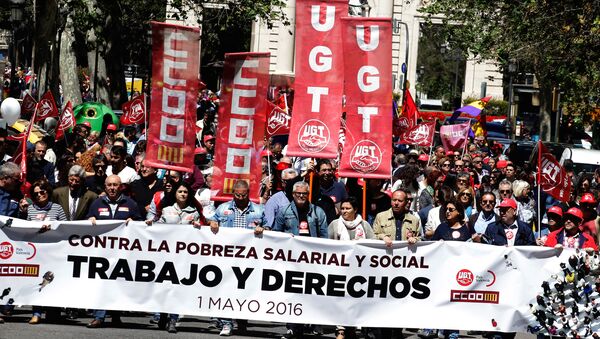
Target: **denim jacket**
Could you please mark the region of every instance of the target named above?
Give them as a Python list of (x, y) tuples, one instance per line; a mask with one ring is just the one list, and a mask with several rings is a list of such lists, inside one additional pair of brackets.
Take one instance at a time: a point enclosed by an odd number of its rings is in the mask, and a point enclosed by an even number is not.
[[(291, 202), (287, 207), (280, 209), (275, 219), (272, 230), (290, 233), (297, 235), (299, 234), (299, 216), (298, 211), (294, 202)], [(319, 207), (309, 203), (309, 210), (307, 216), (311, 237), (328, 238), (328, 226), (325, 212)]]
[[(235, 211), (235, 205), (233, 199), (220, 205), (216, 210), (214, 215), (206, 219), (213, 221), (217, 221), (220, 227), (234, 227)], [(245, 215), (246, 224), (245, 228), (249, 228), (252, 229), (257, 226), (261, 226), (265, 225), (264, 206), (251, 202), (249, 202), (247, 213)]]

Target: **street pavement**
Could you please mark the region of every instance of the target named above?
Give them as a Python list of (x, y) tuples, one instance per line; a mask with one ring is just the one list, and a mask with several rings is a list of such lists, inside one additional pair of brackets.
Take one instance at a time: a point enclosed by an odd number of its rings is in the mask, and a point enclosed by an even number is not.
[[(59, 323), (48, 323), (43, 321), (35, 326), (27, 323), (31, 316), (31, 310), (28, 306), (20, 309), (15, 309), (11, 317), (5, 317), (5, 324), (0, 324), (0, 339), (17, 339), (40, 338), (46, 339), (63, 338), (88, 338), (92, 339), (123, 338), (195, 338), (219, 338), (218, 330), (208, 330), (209, 319), (198, 317), (185, 317), (179, 321), (178, 334), (170, 334), (163, 330), (159, 330), (157, 326), (149, 323), (151, 315), (141, 313), (124, 313), (122, 317), (123, 324), (120, 328), (110, 327), (110, 319), (106, 321), (107, 326), (99, 329), (89, 329), (85, 326), (92, 319), (88, 316), (83, 316), (74, 321), (63, 320)], [(285, 324), (251, 321), (248, 325), (248, 331), (242, 335), (234, 334), (234, 338), (280, 338), (285, 331)], [(305, 336), (305, 338), (334, 338), (333, 327), (325, 327), (323, 336)], [(404, 330), (404, 338), (418, 339), (415, 330)], [(518, 334), (517, 339), (533, 339), (534, 335)], [(461, 338), (478, 339), (482, 337), (467, 335), (461, 332)]]

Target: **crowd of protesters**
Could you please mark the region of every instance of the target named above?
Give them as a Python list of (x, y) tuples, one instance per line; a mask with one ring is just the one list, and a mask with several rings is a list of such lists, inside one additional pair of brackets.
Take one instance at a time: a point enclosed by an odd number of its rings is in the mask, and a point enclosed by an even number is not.
[[(287, 157), (285, 139), (272, 140), (261, 154), (263, 178), (260, 189), (260, 203), (250, 202), (248, 182), (240, 180), (234, 184), (232, 201), (221, 203), (210, 200), (217, 124), (218, 97), (205, 89), (198, 104), (198, 129), (193, 168), (187, 173), (154, 168), (147, 163), (145, 157), (146, 140), (141, 127), (120, 128), (108, 124), (98, 136), (91, 133), (89, 124), (77, 124), (63, 141), (55, 142), (51, 135), (28, 145), (27, 174), (23, 181), (20, 167), (12, 162), (7, 129), (0, 129), (0, 215), (37, 221), (88, 220), (93, 225), (99, 220), (111, 219), (144, 221), (148, 227), (156, 223), (181, 224), (211, 228), (214, 233), (221, 227), (251, 229), (258, 235), (264, 232), (284, 232), (296, 235), (338, 240), (379, 239), (388, 247), (395, 241), (407, 241), (410, 245), (420, 241), (469, 241), (501, 246), (544, 246), (598, 250), (598, 195), (600, 172), (574, 174), (567, 163), (574, 185), (568, 202), (561, 202), (542, 192), (540, 200), (536, 195), (535, 165), (514, 163), (512, 149), (477, 136), (462, 150), (448, 150), (441, 146), (418, 148), (401, 145), (395, 148), (391, 180), (338, 178), (336, 160)], [(209, 327), (225, 337), (245, 330), (248, 322), (234, 319), (213, 319)], [(107, 326), (107, 313), (111, 315), (111, 325), (122, 324), (119, 311), (90, 310), (93, 318), (87, 327), (96, 328)], [(50, 321), (61, 315), (61, 309), (34, 307), (30, 324)], [(172, 333), (176, 332), (179, 315), (154, 314), (151, 321)], [(321, 333), (322, 327), (288, 323), (284, 338), (298, 337), (308, 332)], [(363, 329), (364, 334), (371, 338), (401, 337), (402, 329)], [(439, 335), (451, 338), (458, 337), (458, 329), (443, 330), (421, 329), (418, 336), (429, 338)], [(339, 324), (335, 330), (336, 338), (355, 337), (358, 329)], [(85, 311), (66, 309), (66, 317), (73, 319)], [(496, 337), (511, 337), (515, 334), (491, 333)], [(11, 308), (4, 308), (5, 317)]]

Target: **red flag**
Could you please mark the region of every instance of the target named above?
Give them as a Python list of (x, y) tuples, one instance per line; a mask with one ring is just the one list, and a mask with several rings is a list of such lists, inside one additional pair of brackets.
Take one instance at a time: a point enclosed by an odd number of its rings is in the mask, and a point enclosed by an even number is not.
[(21, 113), (24, 114), (30, 114), (34, 112), (37, 104), (37, 102), (28, 92), (23, 99), (22, 103), (21, 104)]
[(415, 125), (418, 117), (418, 109), (408, 88), (404, 91), (404, 101), (402, 107), (401, 114), (400, 112), (399, 122), (400, 126), (408, 126), (405, 128), (410, 128)]
[(264, 145), (266, 114), (266, 98), (269, 81), (269, 65), (270, 53), (234, 53), (225, 55), (225, 60), (221, 90), (221, 104), (219, 108), (219, 124), (215, 144), (215, 154), (212, 190), (217, 190), (216, 196), (211, 199), (221, 201), (227, 201), (233, 198), (233, 184), (238, 180), (245, 180), (249, 182), (250, 189), (249, 198), (253, 201), (258, 202), (260, 197), (259, 191), (262, 174), (260, 170), (261, 152)]
[(37, 103), (36, 108), (36, 118), (34, 122), (41, 121), (49, 117), (59, 117), (59, 110), (57, 106), (51, 91), (47, 91), (42, 97), (42, 99)]
[(448, 125), (444, 125), (440, 127), (440, 137), (444, 148), (448, 151), (448, 150), (453, 151), (462, 149), (466, 145), (470, 129), (470, 122), (468, 121), (462, 124)]
[(543, 191), (555, 198), (564, 202), (568, 202), (572, 185), (571, 180), (566, 171), (559, 163), (556, 159), (543, 144), (540, 140), (538, 144), (538, 174), (538, 183)]
[(295, 100), (294, 113), (290, 128), (290, 136), (287, 155), (292, 156), (314, 157), (335, 159), (338, 155), (338, 133), (340, 126), (340, 118), (342, 113), (343, 75), (343, 57), (341, 33), (341, 16), (348, 16), (348, 0), (297, 0), (296, 5), (296, 27), (302, 28), (296, 30), (296, 61)]
[(75, 126), (75, 119), (72, 104), (69, 100), (64, 108), (62, 113), (60, 119), (58, 126), (57, 125), (55, 140), (59, 140), (63, 138), (67, 130)]
[(435, 121), (431, 121), (419, 124), (411, 128), (400, 135), (399, 143), (409, 145), (428, 146), (432, 146), (435, 129)]
[(145, 121), (146, 111), (144, 101), (144, 95), (138, 96), (127, 102), (122, 105), (122, 109), (123, 113), (120, 118), (120, 123), (123, 125), (133, 125), (141, 123)]
[(353, 57), (344, 59), (344, 92), (346, 96), (346, 127), (344, 150), (342, 154), (339, 171), (339, 175), (343, 177), (374, 178), (389, 179), (391, 175), (392, 140), (392, 126), (389, 122), (389, 115), (392, 110), (392, 78), (392, 65), (390, 57), (392, 53), (392, 27), (390, 18), (380, 18), (342, 17), (343, 49), (344, 55)]
[(193, 171), (193, 156), (196, 137), (195, 133), (196, 109), (198, 91), (199, 53), (198, 55), (200, 33), (198, 28), (175, 25), (151, 21), (152, 31), (152, 102), (147, 137), (146, 160), (149, 166), (187, 172)]
[[(17, 152), (12, 160), (15, 163), (20, 165), (21, 171), (21, 180), (26, 183), (27, 165), (26, 163), (27, 159), (27, 140), (30, 134), (34, 124), (34, 121), (36, 121), (36, 116), (38, 111), (36, 110), (32, 116), (29, 122), (26, 132), (22, 133), (19, 135), (21, 139), (21, 147), (17, 149)], [(24, 133), (24, 137), (21, 136)]]
[(290, 127), (291, 115), (287, 113), (287, 111), (276, 105), (267, 100), (267, 122), (266, 127), (267, 137), (278, 135), (288, 135), (290, 132)]

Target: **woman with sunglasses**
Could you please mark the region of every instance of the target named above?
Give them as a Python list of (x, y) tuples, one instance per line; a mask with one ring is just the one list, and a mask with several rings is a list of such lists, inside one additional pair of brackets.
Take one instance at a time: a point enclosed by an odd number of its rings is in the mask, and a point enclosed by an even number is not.
[(465, 211), (466, 221), (470, 217), (473, 211), (474, 203), (474, 191), (472, 187), (469, 186), (460, 190), (457, 196), (457, 202), (462, 205)]
[[(30, 189), (30, 193), (33, 203), (27, 208), (27, 221), (66, 221), (67, 218), (61, 205), (51, 202), (50, 197), (52, 193), (52, 187), (48, 181), (43, 179), (34, 182)], [(37, 324), (41, 321), (41, 317), (43, 310), (41, 306), (33, 306), (32, 317), (28, 323), (33, 325)], [(58, 309), (49, 308), (47, 311), (52, 313), (52, 317), (56, 318), (56, 313), (61, 314)], [(41, 227), (40, 232), (44, 232), (50, 229), (50, 224), (45, 224)], [(47, 314), (47, 318), (51, 315)]]

